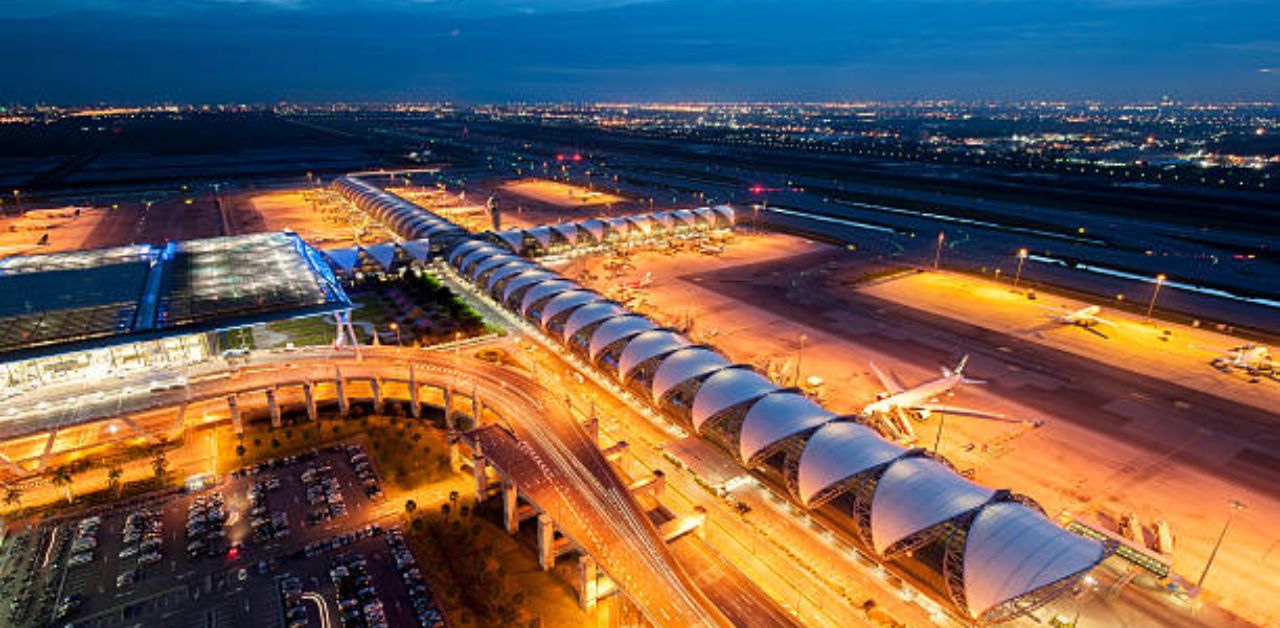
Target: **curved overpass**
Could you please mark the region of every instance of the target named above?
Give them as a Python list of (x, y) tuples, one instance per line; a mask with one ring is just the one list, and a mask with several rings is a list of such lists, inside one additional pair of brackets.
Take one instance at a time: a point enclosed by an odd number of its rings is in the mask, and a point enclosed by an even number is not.
[(513, 435), (525, 459), (507, 470), (541, 507), (554, 516), (558, 528), (593, 557), (614, 582), (656, 625), (687, 626), (729, 625), (729, 621), (696, 586), (672, 556), (662, 538), (588, 434), (546, 388), (516, 371), (469, 357), (394, 347), (365, 347), (360, 358), (349, 352), (329, 349), (304, 349), (256, 356), (229, 377), (207, 377), (191, 383), (188, 388), (152, 395), (152, 406), (161, 407), (263, 392), (278, 395), (280, 390), (340, 381), (345, 385), (361, 381), (379, 381), (379, 388), (388, 383), (435, 391), (458, 390), (475, 395), (487, 409), (502, 418), (504, 427)]

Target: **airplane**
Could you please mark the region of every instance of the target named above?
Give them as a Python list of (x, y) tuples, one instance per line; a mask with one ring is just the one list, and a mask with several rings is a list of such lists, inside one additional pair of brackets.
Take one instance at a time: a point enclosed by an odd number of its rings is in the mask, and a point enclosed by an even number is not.
[(901, 440), (907, 442), (915, 442), (916, 437), (907, 413), (914, 413), (924, 421), (933, 413), (959, 415), (1015, 423), (1028, 423), (1020, 419), (1013, 419), (1000, 414), (936, 403), (938, 397), (951, 394), (961, 384), (982, 384), (986, 381), (966, 377), (963, 372), (968, 359), (966, 354), (953, 369), (942, 368), (940, 377), (929, 380), (910, 388), (906, 387), (896, 378), (885, 374), (873, 363), (868, 364), (886, 390), (877, 396), (877, 400), (864, 407), (860, 414), (866, 417), (880, 417), (890, 432)]
[(1213, 359), (1210, 363), (1215, 367), (1225, 371), (1231, 368), (1241, 369), (1251, 374), (1275, 370), (1275, 364), (1268, 348), (1264, 346), (1250, 343), (1223, 351), (1219, 350), (1222, 355)]
[(1099, 317), (1101, 309), (1099, 305), (1093, 305), (1059, 315), (1051, 315), (1049, 318), (1063, 324), (1078, 326), (1105, 339), (1109, 338), (1095, 328), (1099, 323), (1116, 327), (1116, 323)]

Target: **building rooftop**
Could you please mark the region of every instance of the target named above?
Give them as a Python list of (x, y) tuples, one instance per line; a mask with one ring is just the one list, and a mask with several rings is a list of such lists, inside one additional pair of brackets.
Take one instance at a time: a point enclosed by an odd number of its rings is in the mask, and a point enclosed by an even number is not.
[(161, 246), (135, 246), (0, 259), (0, 292), (14, 296), (0, 302), (0, 361), (20, 360), (101, 346), (250, 325), (261, 322), (350, 308), (349, 300), (319, 253), (294, 233), (280, 232), (176, 242)]

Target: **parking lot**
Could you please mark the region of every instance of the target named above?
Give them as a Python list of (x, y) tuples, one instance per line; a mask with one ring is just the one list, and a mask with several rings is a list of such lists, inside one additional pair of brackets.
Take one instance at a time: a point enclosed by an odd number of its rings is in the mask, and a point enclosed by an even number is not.
[[(210, 627), (227, 626), (411, 626), (419, 624), (402, 571), (398, 569), (381, 524), (390, 523), (396, 511), (387, 505), (366, 455), (358, 445), (346, 444), (240, 469), (206, 490), (168, 495), (63, 521), (55, 534), (42, 530), (33, 537), (57, 539), (38, 551), (50, 556), (47, 583), (53, 602), (14, 620), (21, 626), (67, 625), (97, 628), (116, 626)], [(330, 572), (344, 557), (363, 556), (367, 574), (358, 590), (373, 589), (355, 597), (361, 610), (358, 621), (342, 622), (338, 591)], [(282, 583), (293, 576), (301, 583), (301, 596), (282, 595)]]

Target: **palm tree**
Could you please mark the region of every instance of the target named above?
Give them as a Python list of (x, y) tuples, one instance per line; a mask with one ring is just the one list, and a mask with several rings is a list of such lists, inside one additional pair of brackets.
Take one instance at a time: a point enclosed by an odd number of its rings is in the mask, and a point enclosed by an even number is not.
[(21, 488), (15, 487), (10, 487), (6, 489), (4, 500), (5, 504), (11, 506), (20, 506), (23, 493)]
[(118, 496), (121, 488), (121, 479), (124, 471), (118, 466), (114, 466), (109, 469), (107, 476), (107, 485), (110, 490)]
[(163, 484), (167, 472), (167, 459), (164, 450), (160, 448), (156, 448), (151, 463), (155, 478)]
[(64, 467), (57, 467), (51, 473), (51, 481), (54, 486), (63, 488), (68, 504), (72, 503), (73, 499), (71, 488), (72, 481), (72, 477), (68, 470)]
[(415, 512), (417, 508), (417, 504), (414, 500), (410, 499), (405, 502), (405, 509), (406, 513), (411, 515)]

